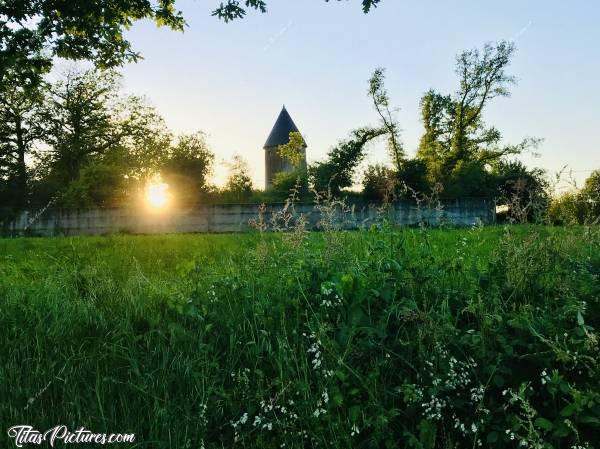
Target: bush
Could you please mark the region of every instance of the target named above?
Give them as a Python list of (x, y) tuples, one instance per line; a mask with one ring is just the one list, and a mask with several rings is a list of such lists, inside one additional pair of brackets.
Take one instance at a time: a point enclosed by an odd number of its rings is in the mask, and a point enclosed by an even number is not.
[[(429, 192), (432, 186), (430, 184), (427, 178), (427, 166), (424, 161), (417, 159), (410, 159), (403, 162), (400, 172), (396, 176), (400, 187), (403, 192), (407, 187), (409, 191), (423, 194)], [(410, 194), (405, 193), (405, 196), (410, 196)]]
[(581, 190), (572, 192), (567, 192), (553, 199), (551, 203), (549, 213), (551, 221), (556, 224), (571, 224), (598, 223), (600, 220), (600, 171), (596, 170), (589, 176)]
[(289, 195), (291, 191), (296, 191), (296, 199), (303, 199), (311, 198), (309, 191), (307, 170), (299, 169), (289, 173), (285, 172), (277, 173), (273, 181), (273, 186), (270, 190), (266, 192), (267, 196), (283, 202)]
[(229, 199), (238, 202), (248, 201), (252, 196), (253, 192), (253, 184), (249, 172), (249, 168), (247, 163), (241, 156), (236, 154), (229, 166), (229, 170), (230, 172), (225, 186), (220, 193), (224, 200)]
[(380, 164), (376, 164), (374, 165), (369, 165), (365, 171), (363, 176), (362, 187), (363, 187), (362, 194), (365, 200), (370, 201), (382, 201), (392, 193), (394, 193), (397, 187), (396, 185), (395, 174), (391, 168)]
[(81, 169), (78, 178), (70, 183), (60, 197), (60, 206), (72, 209), (80, 209), (98, 207), (114, 207), (123, 203), (127, 195), (126, 182), (123, 171), (123, 167), (116, 164), (112, 161), (95, 161), (90, 163), (85, 167)]
[(456, 165), (451, 172), (448, 180), (444, 187), (443, 196), (449, 198), (491, 197), (496, 196), (496, 186), (492, 175), (485, 169), (484, 164), (479, 161), (464, 161), (460, 160)]
[(600, 170), (595, 170), (586, 181), (581, 191), (581, 200), (584, 202), (586, 211), (586, 217), (588, 221), (597, 223), (600, 218)]
[(545, 172), (539, 168), (529, 169), (519, 160), (512, 161), (501, 161), (496, 164), (492, 172), (497, 191), (496, 203), (500, 206), (507, 206), (506, 214), (503, 218), (508, 221), (521, 223), (530, 222), (546, 222), (550, 200), (549, 189), (549, 184), (545, 177)]
[(549, 216), (552, 223), (557, 224), (583, 224), (586, 215), (585, 206), (577, 192), (567, 192), (553, 199), (549, 208)]

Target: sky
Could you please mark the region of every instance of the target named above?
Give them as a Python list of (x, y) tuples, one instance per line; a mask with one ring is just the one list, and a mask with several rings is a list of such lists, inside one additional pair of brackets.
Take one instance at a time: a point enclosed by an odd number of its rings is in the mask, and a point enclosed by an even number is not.
[[(335, 143), (357, 127), (378, 124), (377, 116), (366, 94), (368, 78), (376, 67), (386, 68), (386, 85), (403, 130), (402, 138), (409, 157), (415, 153), (423, 129), (419, 114), (419, 99), (430, 87), (444, 94), (457, 90), (457, 78), (454, 72), (455, 56), (464, 49), (481, 48), (487, 41), (514, 40), (518, 48), (508, 72), (519, 79), (510, 98), (495, 99), (485, 112), (484, 121), (499, 128), (506, 143), (517, 143), (527, 136), (543, 138), (538, 157), (527, 155), (521, 159), (530, 166), (539, 166), (553, 173), (566, 166), (580, 184), (594, 168), (600, 168), (600, 26), (600, 2), (593, 0), (573, 2), (543, 0), (487, 2), (479, 0), (446, 0), (434, 1), (382, 0), (379, 7), (366, 15), (362, 13), (359, 0), (326, 3), (322, 0), (269, 0), (267, 14), (250, 12), (245, 19), (226, 24), (210, 15), (219, 0), (181, 0), (177, 2), (189, 25), (182, 34), (147, 22), (137, 22), (126, 36), (145, 59), (123, 67), (125, 91), (147, 96), (173, 130), (182, 133), (204, 131), (217, 158), (215, 181), (220, 184), (226, 177), (225, 161), (239, 153), (249, 164), (257, 187), (264, 186), (264, 143), (284, 103), (308, 143), (308, 162), (322, 159)], [(389, 159), (383, 145), (370, 146), (366, 163), (385, 162)]]

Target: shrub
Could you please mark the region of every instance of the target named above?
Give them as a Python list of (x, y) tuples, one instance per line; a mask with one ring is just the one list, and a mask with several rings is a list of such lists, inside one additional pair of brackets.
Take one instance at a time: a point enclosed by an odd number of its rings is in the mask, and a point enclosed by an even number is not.
[(363, 188), (362, 193), (364, 198), (368, 201), (383, 201), (385, 197), (396, 190), (396, 185), (395, 174), (393, 170), (385, 165), (377, 164), (373, 165), (369, 165), (365, 171), (363, 177), (362, 186)]
[(299, 169), (290, 173), (286, 172), (277, 173), (273, 181), (273, 187), (267, 193), (281, 201), (286, 198), (291, 191), (297, 191), (298, 198), (302, 199), (306, 199), (310, 197), (308, 181), (308, 174), (306, 170)]
[(552, 200), (549, 210), (549, 216), (551, 221), (556, 224), (579, 224), (583, 223), (586, 215), (585, 204), (581, 201), (581, 197), (575, 192), (566, 192)]
[(550, 219), (557, 224), (571, 224), (598, 223), (600, 220), (600, 170), (595, 170), (585, 182), (583, 188), (578, 191), (567, 192), (553, 199), (550, 206)]
[(400, 172), (396, 176), (398, 181), (398, 185), (414, 192), (425, 193), (430, 191), (432, 186), (430, 184), (427, 178), (427, 166), (425, 162), (419, 159), (411, 159), (403, 161)]

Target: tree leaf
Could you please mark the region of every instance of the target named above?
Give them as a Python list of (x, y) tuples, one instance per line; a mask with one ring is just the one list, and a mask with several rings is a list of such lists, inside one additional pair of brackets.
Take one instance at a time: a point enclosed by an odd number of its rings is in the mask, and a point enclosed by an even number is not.
[(547, 419), (546, 419), (542, 417), (538, 417), (533, 424), (537, 427), (544, 429), (548, 431), (551, 431), (553, 427), (553, 423)]

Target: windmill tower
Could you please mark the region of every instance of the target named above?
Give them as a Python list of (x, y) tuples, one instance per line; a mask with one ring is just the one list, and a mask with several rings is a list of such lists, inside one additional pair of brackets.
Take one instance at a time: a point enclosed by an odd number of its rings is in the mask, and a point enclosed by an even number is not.
[[(289, 136), (290, 132), (300, 132), (284, 106), (281, 111), (264, 145), (265, 155), (265, 187), (268, 188), (272, 187), (274, 178), (277, 173), (286, 172), (288, 173), (293, 172), (294, 168), (289, 160), (281, 158), (278, 153), (278, 146), (289, 143)], [(302, 148), (303, 156), (302, 166), (306, 168), (306, 147)]]

